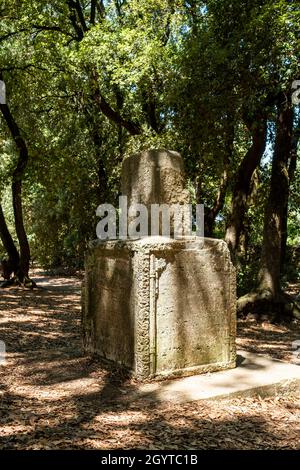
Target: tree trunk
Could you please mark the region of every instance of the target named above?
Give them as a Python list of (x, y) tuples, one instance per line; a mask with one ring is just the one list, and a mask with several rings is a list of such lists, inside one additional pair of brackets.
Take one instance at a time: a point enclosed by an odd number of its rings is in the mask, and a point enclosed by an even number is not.
[(231, 212), (226, 230), (225, 238), (231, 253), (234, 263), (238, 246), (244, 218), (247, 207), (247, 200), (251, 190), (251, 180), (254, 172), (260, 162), (266, 147), (267, 127), (266, 119), (261, 119), (254, 122), (251, 127), (252, 137), (252, 144), (241, 163), (234, 179), (236, 182), (233, 191)]
[(24, 225), (23, 217), (22, 202), (22, 180), (21, 182), (22, 175), (19, 175), (17, 171), (15, 171), (13, 177), (12, 187), (13, 205), (14, 214), (16, 231), (19, 243), (20, 251), (20, 258), (19, 269), (17, 275), (20, 282), (24, 282), (24, 279), (28, 278), (29, 274), (30, 258), (30, 249)]
[(3, 268), (3, 275), (5, 279), (9, 280), (12, 273), (17, 273), (19, 269), (19, 263), (20, 259), (18, 251), (15, 245), (7, 226), (5, 218), (1, 204), (0, 205), (0, 237), (4, 247), (8, 255), (8, 259), (6, 267), (6, 273), (4, 273), (4, 265)]
[(13, 173), (12, 180), (12, 191), (13, 207), (16, 232), (18, 238), (20, 250), (19, 268), (17, 274), (18, 280), (22, 283), (27, 282), (28, 278), (30, 258), (30, 249), (24, 225), (22, 205), (22, 181), (28, 160), (28, 151), (26, 143), (21, 134), (18, 126), (11, 113), (9, 106), (6, 104), (0, 104), (0, 109), (18, 150), (19, 155), (18, 158), (17, 165)]
[(209, 208), (205, 210), (205, 214), (204, 233), (205, 237), (213, 237), (214, 230), (216, 218), (222, 209), (224, 205), (228, 184), (228, 173), (229, 161), (226, 160), (224, 163), (224, 168), (220, 180), (219, 184), (219, 188), (213, 207)]
[[(102, 139), (99, 133), (99, 128), (96, 123), (98, 122), (90, 121), (90, 133), (94, 143), (95, 148), (96, 160), (96, 168), (97, 176), (98, 180), (97, 191), (98, 200), (99, 204), (108, 202), (109, 198), (109, 193), (108, 180), (105, 167), (102, 156), (103, 152), (102, 145)], [(87, 108), (87, 116), (90, 114)]]
[(223, 209), (228, 186), (228, 180), (229, 166), (232, 159), (233, 148), (234, 138), (234, 118), (230, 115), (228, 119), (227, 133), (225, 141), (224, 149), (223, 164), (223, 169), (220, 180), (219, 185), (219, 189), (215, 200), (213, 206), (205, 211), (204, 230), (204, 235), (207, 237), (213, 237), (214, 230), (216, 218), (222, 209)]
[[(293, 112), (290, 97), (282, 93), (278, 107), (278, 113), (276, 129), (276, 135), (273, 159), (269, 196), (266, 204), (264, 222), (263, 242), (259, 273), (258, 276), (258, 286), (256, 290), (247, 294), (239, 299), (237, 304), (238, 312), (244, 312), (257, 310), (261, 313), (266, 311), (272, 314), (300, 318), (300, 305), (297, 299), (284, 293), (281, 289), (280, 282), (282, 255), (282, 245), (286, 237), (285, 231), (289, 192), (289, 175), (288, 166), (289, 158), (293, 156), (292, 151)], [(293, 159), (290, 164), (294, 165)]]
[[(298, 125), (293, 131), (291, 146), (290, 159), (288, 171), (289, 183), (289, 188), (294, 178), (295, 173), (297, 164), (297, 152), (298, 144), (300, 136), (300, 120)], [(282, 232), (281, 255), (281, 272), (282, 272), (285, 264), (286, 258), (286, 249), (288, 233), (287, 229), (288, 217), (288, 198), (287, 198), (283, 213), (282, 228)]]
[(287, 95), (282, 94), (279, 101), (275, 144), (273, 157), (271, 178), (269, 195), (266, 206), (264, 220), (263, 244), (261, 258), (261, 265), (258, 278), (259, 283), (258, 290), (269, 294), (271, 298), (276, 299), (280, 293), (280, 283), (282, 242), (284, 235), (284, 226), (285, 214), (288, 202), (289, 190), (289, 185), (288, 162), (290, 157), (292, 145), (293, 115), (293, 110), (291, 106), (290, 99)]

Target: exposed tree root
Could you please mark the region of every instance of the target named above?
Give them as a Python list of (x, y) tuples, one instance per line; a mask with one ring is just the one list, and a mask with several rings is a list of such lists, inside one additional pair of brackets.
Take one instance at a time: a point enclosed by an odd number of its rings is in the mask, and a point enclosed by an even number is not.
[(281, 292), (275, 296), (268, 290), (258, 291), (253, 291), (239, 298), (237, 302), (237, 311), (239, 315), (250, 313), (250, 312), (258, 315), (269, 314), (276, 317), (292, 318), (300, 319), (300, 302), (299, 298), (287, 294), (283, 292)]

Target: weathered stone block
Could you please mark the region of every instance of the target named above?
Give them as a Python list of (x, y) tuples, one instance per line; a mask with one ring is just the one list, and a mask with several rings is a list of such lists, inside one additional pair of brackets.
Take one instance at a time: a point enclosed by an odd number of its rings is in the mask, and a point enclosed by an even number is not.
[[(177, 152), (165, 149), (152, 149), (132, 155), (124, 159), (122, 165), (122, 194), (127, 196), (128, 206), (136, 204), (142, 204), (148, 209), (148, 234), (157, 235), (174, 235), (174, 216), (173, 205), (180, 205), (182, 212), (182, 235), (190, 235), (189, 219), (191, 219), (188, 206), (190, 202), (190, 194), (186, 187), (186, 182), (182, 156)], [(151, 208), (152, 204), (167, 205), (169, 209), (170, 228), (169, 233), (163, 233), (161, 220), (159, 224), (157, 233), (151, 233)], [(133, 219), (128, 216), (128, 223)]]
[(235, 272), (231, 263), (227, 245), (222, 240), (206, 239), (191, 237), (179, 240), (156, 237), (149, 237), (134, 241), (98, 241), (92, 242), (86, 257), (86, 275), (83, 288), (83, 313), (84, 347), (87, 352), (94, 353), (121, 364), (131, 369), (140, 378), (156, 375), (186, 375), (194, 373), (213, 371), (235, 367), (235, 306), (236, 302), (235, 285)]
[(154, 150), (144, 151), (130, 156), (124, 159), (122, 165), (122, 194), (127, 195), (128, 199), (128, 205), (136, 203), (141, 203), (145, 205), (150, 212), (151, 204), (188, 204), (190, 201), (190, 196), (186, 186), (182, 156), (177, 152), (164, 149), (152, 149)]

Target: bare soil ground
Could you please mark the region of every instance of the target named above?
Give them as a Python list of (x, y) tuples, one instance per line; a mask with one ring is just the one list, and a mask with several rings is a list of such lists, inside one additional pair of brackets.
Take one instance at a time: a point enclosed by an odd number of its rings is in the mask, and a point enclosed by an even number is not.
[[(41, 288), (32, 291), (15, 288), (0, 289), (0, 339), (6, 343), (7, 351), (6, 365), (0, 365), (0, 448), (5, 449), (230, 449), (299, 449), (300, 399), (294, 395), (265, 399), (248, 398), (217, 401), (195, 402), (184, 405), (153, 404), (141, 399), (132, 402), (125, 399), (137, 387), (137, 383), (120, 371), (98, 360), (86, 357), (81, 353), (80, 328), (80, 279), (76, 277), (48, 277), (37, 271), (35, 278)], [(300, 339), (299, 324), (273, 325), (266, 321), (258, 323), (254, 320), (243, 320), (238, 323), (238, 347), (250, 351), (266, 354), (284, 361), (290, 361), (292, 356), (292, 341)]]

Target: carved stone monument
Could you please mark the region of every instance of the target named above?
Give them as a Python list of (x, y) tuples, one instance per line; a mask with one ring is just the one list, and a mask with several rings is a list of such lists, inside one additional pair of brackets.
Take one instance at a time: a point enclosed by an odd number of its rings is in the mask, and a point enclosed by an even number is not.
[[(82, 303), (83, 340), (86, 353), (94, 353), (130, 368), (140, 378), (152, 376), (175, 376), (214, 371), (235, 367), (236, 294), (235, 289), (235, 271), (232, 265), (227, 245), (221, 240), (201, 238), (196, 236), (186, 236), (181, 239), (168, 238), (159, 236), (151, 236), (133, 240), (112, 240), (91, 242), (86, 258), (86, 267)], [(187, 203), (189, 199), (185, 186), (182, 160), (179, 154), (164, 150), (154, 150), (131, 156), (124, 161), (122, 172), (122, 189), (129, 199), (129, 205), (133, 202), (144, 203), (148, 208), (152, 203), (165, 204)]]

